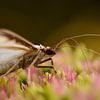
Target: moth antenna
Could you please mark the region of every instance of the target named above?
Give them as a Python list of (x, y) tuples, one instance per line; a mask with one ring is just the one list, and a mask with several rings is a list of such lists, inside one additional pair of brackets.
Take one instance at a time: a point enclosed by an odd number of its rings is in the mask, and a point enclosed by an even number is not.
[[(85, 48), (83, 49), (91, 52), (95, 54), (100, 56), (100, 53), (92, 49)], [(76, 48), (78, 46), (71, 45), (67, 45), (62, 47), (69, 47)]]
[[(72, 37), (66, 38), (61, 41), (55, 46), (54, 50), (55, 50), (60, 47), (60, 45), (64, 43), (65, 41), (72, 40), (74, 42), (75, 42), (75, 45), (76, 43), (79, 47), (80, 43), (76, 40), (75, 40), (76, 38), (83, 37), (90, 37), (88, 36), (95, 37), (100, 37), (100, 34), (84, 34), (80, 35), (77, 35)], [(86, 60), (87, 64), (88, 67), (88, 60), (84, 51), (83, 48), (81, 48), (80, 46), (81, 51), (83, 54)], [(100, 56), (100, 53), (92, 49), (88, 49), (84, 48), (85, 49), (94, 53)], [(72, 46), (75, 47), (77, 46)], [(71, 46), (71, 45), (70, 44), (70, 46)]]
[(60, 48), (58, 47), (66, 41), (71, 40), (76, 38), (85, 37), (90, 37), (88, 36), (95, 37), (100, 37), (100, 34), (83, 34), (79, 35), (76, 35), (72, 37), (65, 38), (61, 41), (58, 43), (57, 44), (54, 49), (55, 50), (58, 48)]
[[(80, 47), (80, 49), (84, 57), (85, 57), (87, 66), (88, 66), (88, 60), (86, 55), (82, 47)], [(74, 41), (79, 47), (80, 45), (80, 44), (77, 40), (73, 39), (70, 40)]]

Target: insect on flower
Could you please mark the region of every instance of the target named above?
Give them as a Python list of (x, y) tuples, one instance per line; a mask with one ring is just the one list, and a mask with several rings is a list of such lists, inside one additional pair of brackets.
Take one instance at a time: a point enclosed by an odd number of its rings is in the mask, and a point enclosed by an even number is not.
[[(51, 57), (56, 54), (54, 50), (49, 47), (45, 47), (42, 45), (35, 45), (22, 37), (13, 32), (9, 30), (4, 29), (0, 29), (0, 75), (7, 75), (12, 72), (17, 70), (17, 69), (21, 68), (25, 69), (25, 68), (33, 66), (33, 65), (38, 68), (53, 68), (53, 62)], [(51, 60), (49, 61), (51, 61), (51, 66), (40, 66), (38, 65), (47, 61)]]
[[(0, 29), (0, 75), (7, 75), (12, 72), (17, 70), (18, 69), (22, 68), (24, 69), (28, 67), (35, 66), (37, 68), (53, 68), (55, 72), (55, 70), (53, 66), (53, 62), (52, 57), (56, 54), (55, 50), (64, 42), (68, 40), (72, 40), (73, 41), (78, 45), (80, 44), (74, 39), (76, 38), (90, 36), (94, 36), (99, 37), (100, 35), (94, 34), (85, 34), (71, 37), (67, 38), (66, 38), (58, 43), (55, 47), (56, 48), (52, 49), (51, 48), (47, 46), (48, 47), (44, 47), (44, 46), (40, 44), (41, 45), (36, 45), (32, 43), (15, 33), (9, 30), (5, 29)], [(51, 61), (51, 66), (39, 66), (39, 64), (41, 64), (47, 61)], [(93, 50), (89, 49), (88, 50), (99, 55), (99, 53)], [(80, 48), (83, 53), (85, 52)]]

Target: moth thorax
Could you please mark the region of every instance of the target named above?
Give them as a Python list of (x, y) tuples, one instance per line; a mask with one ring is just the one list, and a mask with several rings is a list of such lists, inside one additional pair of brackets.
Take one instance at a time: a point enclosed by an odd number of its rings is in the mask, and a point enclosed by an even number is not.
[(41, 45), (33, 45), (34, 47), (42, 51), (42, 53), (43, 51), (45, 55), (46, 54), (50, 56), (52, 56), (56, 54), (54, 50), (47, 46), (47, 47), (44, 46), (40, 44)]

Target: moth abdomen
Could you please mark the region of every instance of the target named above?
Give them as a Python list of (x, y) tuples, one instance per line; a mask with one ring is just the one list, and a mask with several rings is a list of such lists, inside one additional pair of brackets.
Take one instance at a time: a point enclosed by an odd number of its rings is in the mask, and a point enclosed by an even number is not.
[[(13, 68), (11, 67), (15, 65), (15, 61), (11, 61), (13, 62), (9, 62), (4, 64), (0, 64), (0, 75), (2, 75), (6, 73), (8, 71), (9, 71), (10, 68)], [(14, 68), (13, 72), (15, 70)], [(16, 67), (17, 69), (17, 66)]]

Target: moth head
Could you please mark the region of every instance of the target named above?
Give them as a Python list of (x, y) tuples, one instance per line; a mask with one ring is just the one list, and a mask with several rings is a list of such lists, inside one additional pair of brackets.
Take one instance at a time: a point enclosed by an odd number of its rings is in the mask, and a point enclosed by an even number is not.
[(48, 55), (50, 56), (54, 56), (56, 53), (54, 50), (47, 46), (47, 47), (44, 46), (40, 44), (41, 45), (34, 45), (35, 48), (42, 50), (42, 52), (43, 52)]
[(54, 50), (49, 47), (46, 47), (45, 50), (45, 52), (47, 55), (54, 56), (56, 53)]

